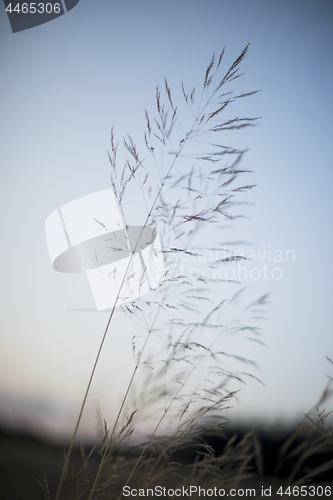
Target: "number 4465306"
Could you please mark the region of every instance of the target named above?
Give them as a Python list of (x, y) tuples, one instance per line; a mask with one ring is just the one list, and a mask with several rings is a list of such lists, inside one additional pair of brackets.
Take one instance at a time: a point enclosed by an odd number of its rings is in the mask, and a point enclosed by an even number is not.
[(331, 496), (331, 486), (323, 486), (319, 485), (317, 486), (309, 485), (304, 486), (297, 486), (291, 487), (289, 486), (285, 489), (282, 488), (282, 486), (278, 489), (277, 494), (278, 495), (290, 496), (294, 497), (298, 496), (307, 497), (305, 496), (313, 497), (315, 496), (316, 498), (321, 497), (326, 497)]
[(18, 2), (13, 9), (11, 3), (7, 6), (6, 11), (10, 13), (14, 12), (18, 13), (22, 12), (23, 13), (50, 13), (54, 12), (55, 13), (60, 13), (61, 8), (60, 7), (60, 3), (56, 3), (53, 5), (50, 3), (23, 3), (21, 7)]

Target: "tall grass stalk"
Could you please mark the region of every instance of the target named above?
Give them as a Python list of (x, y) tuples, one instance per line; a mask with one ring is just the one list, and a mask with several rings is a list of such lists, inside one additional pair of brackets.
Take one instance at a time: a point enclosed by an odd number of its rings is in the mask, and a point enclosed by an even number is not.
[[(170, 256), (185, 254), (191, 256), (195, 255), (189, 246), (200, 230), (212, 223), (217, 223), (221, 220), (232, 220), (238, 217), (227, 211), (234, 204), (233, 197), (254, 187), (248, 184), (231, 188), (232, 183), (242, 174), (251, 172), (240, 168), (239, 164), (245, 151), (211, 141), (210, 137), (228, 131), (252, 126), (258, 118), (229, 117), (222, 119), (232, 103), (257, 92), (253, 91), (234, 96), (227, 86), (240, 76), (239, 67), (248, 50), (247, 45), (221, 79), (219, 75), (224, 57), (224, 49), (217, 59), (214, 54), (205, 72), (198, 104), (195, 95), (195, 88), (189, 94), (182, 83), (182, 98), (191, 119), (183, 119), (174, 103), (168, 83), (165, 78), (166, 103), (162, 102), (160, 89), (156, 89), (157, 118), (151, 121), (146, 110), (146, 130), (144, 134), (144, 146), (149, 155), (148, 159), (142, 156), (130, 135), (124, 139), (124, 146), (130, 157), (119, 174), (117, 158), (119, 144), (115, 144), (113, 128), (111, 132), (111, 150), (109, 154), (112, 188), (125, 224), (125, 232), (130, 253), (130, 258), (104, 331), (94, 363), (64, 464), (55, 499), (59, 500), (69, 465), (71, 455), (87, 399), (105, 341), (125, 282), (130, 278), (128, 274), (142, 234), (147, 226), (159, 227), (166, 264), (170, 263)], [(214, 279), (196, 279), (180, 274), (173, 275), (167, 270), (157, 293), (161, 295), (154, 318), (149, 325), (142, 308), (137, 304), (152, 305), (152, 301), (131, 301), (128, 305), (120, 306), (128, 316), (141, 315), (145, 320), (147, 335), (140, 351), (111, 432), (105, 436), (100, 462), (89, 496), (89, 500), (95, 498), (104, 468), (111, 458), (116, 445), (115, 433), (148, 344), (158, 319), (165, 309), (171, 310), (181, 308), (191, 313), (191, 307), (186, 299), (186, 290), (192, 286), (195, 299), (212, 303), (212, 307), (204, 316), (203, 320), (195, 322), (181, 320), (169, 323), (169, 358), (162, 361), (164, 368), (160, 370), (166, 384), (166, 369), (173, 364), (181, 351), (200, 349), (209, 353), (215, 362), (219, 356), (228, 356), (224, 351), (215, 353), (201, 343), (190, 341), (191, 335), (206, 330), (217, 330), (228, 327), (217, 322), (212, 324), (212, 318), (219, 315), (226, 301), (216, 303), (206, 295), (200, 297), (200, 289), (193, 288), (193, 281), (209, 290), (209, 285), (215, 285)], [(132, 184), (136, 184), (142, 194), (147, 211), (137, 243), (132, 248), (127, 233), (128, 224), (124, 201), (127, 191)], [(161, 424), (180, 396), (198, 364), (196, 362), (173, 393), (147, 442), (128, 477), (126, 485), (132, 477)], [(217, 390), (211, 394), (209, 409), (212, 413), (234, 393), (223, 395)], [(176, 290), (182, 290), (185, 295), (175, 306), (166, 301)], [(218, 266), (244, 258), (235, 254), (215, 261), (212, 265)], [(230, 164), (226, 162), (222, 168), (210, 168), (231, 155), (237, 159)], [(183, 329), (176, 342), (171, 342), (173, 327)], [(206, 407), (192, 421), (191, 430), (208, 411)], [(156, 152), (157, 147), (161, 148), (163, 161), (158, 162)], [(222, 370), (218, 374), (229, 379), (235, 376)], [(259, 331), (254, 327), (243, 327), (256, 335)], [(175, 167), (181, 160), (184, 164), (174, 175)], [(180, 192), (188, 197), (175, 200), (175, 195)], [(165, 169), (163, 164), (164, 158), (172, 158)], [(208, 135), (209, 141), (200, 142), (199, 138)], [(195, 144), (194, 151), (188, 152), (189, 144)], [(191, 400), (186, 403), (184, 413), (188, 411)], [(230, 333), (242, 331), (240, 327), (235, 328)], [(134, 418), (134, 414), (129, 419), (128, 427)], [(181, 362), (187, 362), (186, 355)], [(244, 363), (249, 361), (239, 357)]]

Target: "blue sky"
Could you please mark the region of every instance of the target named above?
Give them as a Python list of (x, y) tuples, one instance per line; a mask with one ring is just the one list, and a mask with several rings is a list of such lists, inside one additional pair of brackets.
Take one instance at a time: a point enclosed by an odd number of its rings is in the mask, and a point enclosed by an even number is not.
[[(268, 347), (235, 345), (234, 349), (255, 359), (261, 370), (256, 373), (266, 386), (250, 381), (242, 388), (233, 413), (239, 419), (245, 414), (259, 420), (296, 419), (309, 409), (319, 397), (332, 370), (324, 356), (333, 357), (332, 316), (331, 300), (332, 294), (332, 161), (330, 147), (332, 136), (332, 32), (333, 4), (328, 1), (283, 1), (241, 0), (152, 2), (81, 0), (72, 11), (48, 24), (12, 35), (4, 7), (0, 4), (1, 72), (1, 148), (0, 152), (2, 257), (1, 262), (1, 310), (0, 397), (3, 402), (0, 417), (56, 435), (66, 434), (73, 425), (108, 314), (71, 313), (68, 309), (93, 307), (93, 298), (84, 277), (57, 273), (51, 268), (46, 243), (44, 225), (49, 214), (62, 205), (78, 198), (110, 187), (110, 169), (107, 156), (112, 125), (119, 140), (127, 132), (140, 141), (144, 124), (144, 109), (153, 110), (156, 85), (162, 86), (165, 75), (176, 96), (182, 81), (189, 86), (199, 85), (212, 54), (226, 47), (225, 70), (249, 42), (251, 47), (242, 65), (243, 76), (235, 86), (245, 92), (260, 89), (260, 93), (239, 103), (239, 112), (246, 116), (262, 116), (259, 126), (235, 132), (230, 139), (236, 147), (249, 149), (243, 165), (255, 171), (250, 181), (258, 185), (246, 198), (251, 204), (244, 208), (249, 219), (239, 220), (223, 241), (246, 240), (262, 254), (270, 249), (295, 252), (295, 262), (281, 263), (282, 277), (278, 280), (246, 280), (249, 301), (271, 291), (262, 338)], [(130, 374), (132, 328), (121, 315), (116, 315), (113, 334), (108, 337), (89, 401), (83, 429), (91, 428), (97, 404), (105, 417), (111, 419)]]

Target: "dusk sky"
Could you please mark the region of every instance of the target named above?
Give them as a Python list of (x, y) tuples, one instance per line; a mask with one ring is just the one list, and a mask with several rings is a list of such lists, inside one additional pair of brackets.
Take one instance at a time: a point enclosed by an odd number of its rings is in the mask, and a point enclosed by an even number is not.
[[(126, 132), (142, 144), (146, 108), (153, 114), (156, 86), (164, 87), (164, 76), (180, 100), (182, 82), (187, 87), (200, 86), (213, 53), (225, 49), (224, 72), (250, 42), (249, 50), (240, 68), (244, 75), (234, 84), (238, 92), (262, 91), (237, 103), (235, 110), (239, 115), (261, 117), (257, 126), (227, 134), (231, 146), (247, 150), (242, 166), (255, 172), (248, 177), (255, 188), (243, 196), (241, 210), (247, 218), (239, 219), (219, 237), (219, 242), (246, 241), (261, 276), (243, 280), (247, 303), (269, 292), (260, 340), (267, 346), (236, 340), (229, 348), (256, 361), (260, 369), (252, 371), (265, 385), (250, 379), (241, 387), (232, 414), (236, 419), (251, 418), (258, 421), (296, 421), (317, 402), (333, 371), (326, 357), (333, 358), (332, 311), (332, 204), (333, 165), (332, 160), (333, 3), (328, 0), (182, 0), (154, 1), (114, 0), (81, 0), (70, 12), (44, 25), (13, 34), (2, 2), (0, 6), (1, 106), (0, 122), (1, 278), (0, 423), (56, 436), (68, 436), (72, 432), (88, 379), (108, 317), (108, 312), (73, 312), (96, 307), (85, 275), (63, 274), (52, 269), (45, 237), (45, 220), (56, 209), (79, 198), (111, 187), (108, 154), (111, 126), (118, 142)], [(118, 312), (106, 341), (87, 405), (81, 432), (93, 433), (97, 407), (104, 418), (111, 422), (130, 377), (133, 366), (131, 338), (136, 334), (134, 324)], [(222, 297), (237, 292), (237, 286), (220, 283)], [(128, 206), (135, 223), (140, 216), (134, 199)], [(263, 264), (271, 268), (265, 280)]]

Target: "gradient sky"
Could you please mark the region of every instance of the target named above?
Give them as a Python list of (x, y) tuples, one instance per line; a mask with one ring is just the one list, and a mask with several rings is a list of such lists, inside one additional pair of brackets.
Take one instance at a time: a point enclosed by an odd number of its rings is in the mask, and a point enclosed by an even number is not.
[[(52, 269), (47, 250), (44, 226), (46, 217), (57, 208), (80, 197), (110, 187), (109, 167), (107, 155), (112, 125), (119, 140), (126, 132), (141, 140), (144, 123), (144, 109), (153, 110), (156, 85), (162, 86), (166, 75), (172, 89), (199, 84), (213, 53), (226, 48), (225, 70), (250, 41), (250, 49), (241, 67), (245, 74), (238, 85), (246, 92), (261, 89), (260, 93), (240, 103), (241, 113), (246, 116), (261, 116), (260, 126), (233, 133), (232, 140), (234, 147), (249, 149), (243, 166), (256, 171), (250, 180), (259, 185), (246, 196), (251, 204), (244, 208), (249, 219), (239, 220), (224, 241), (247, 240), (259, 252), (295, 250), (295, 262), (281, 263), (281, 280), (246, 280), (249, 301), (271, 291), (262, 338), (268, 347), (235, 345), (238, 351), (255, 359), (261, 369), (256, 374), (266, 386), (250, 381), (241, 390), (233, 414), (238, 418), (247, 415), (259, 420), (295, 420), (316, 403), (333, 369), (324, 357), (333, 357), (332, 314), (332, 140), (332, 95), (333, 3), (328, 0), (205, 0), (131, 1), (80, 0), (79, 4), (66, 15), (37, 28), (12, 34), (3, 3), (0, 4), (1, 108), (0, 126), (1, 210), (1, 283), (0, 420), (56, 435), (71, 432), (107, 319), (107, 313), (73, 313), (67, 309), (94, 307), (92, 296), (84, 276), (60, 274)], [(83, 429), (93, 423), (95, 409), (99, 404), (104, 418), (111, 418), (131, 373), (131, 327), (121, 315), (116, 315), (113, 334), (108, 337), (89, 400)]]

